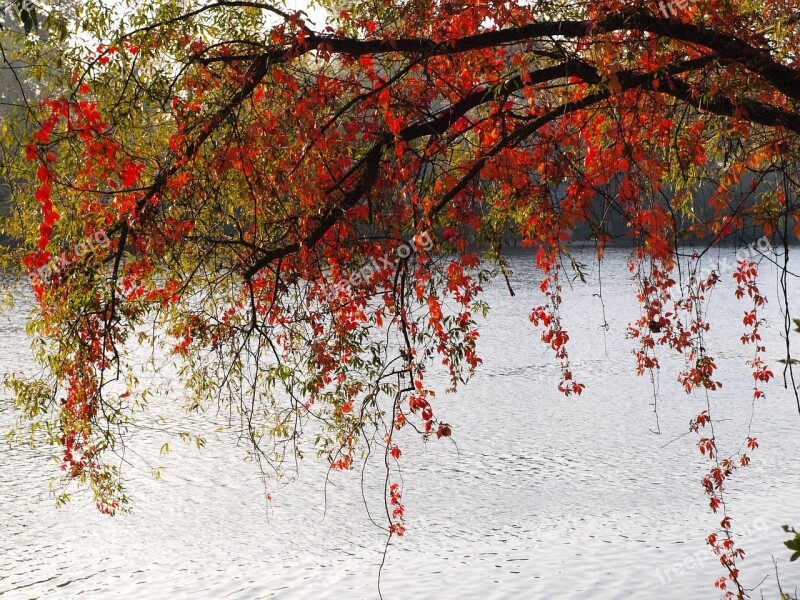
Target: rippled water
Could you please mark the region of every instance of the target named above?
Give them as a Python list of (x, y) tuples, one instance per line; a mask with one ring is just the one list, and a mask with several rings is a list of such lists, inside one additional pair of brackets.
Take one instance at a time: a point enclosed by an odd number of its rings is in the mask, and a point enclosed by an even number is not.
[[(602, 304), (598, 295), (598, 267), (591, 267), (590, 283), (564, 292), (564, 319), (570, 331), (574, 372), (588, 386), (580, 398), (565, 398), (556, 393), (557, 369), (526, 317), (539, 302), (531, 255), (512, 255), (514, 298), (501, 283), (486, 292), (492, 311), (481, 333), (482, 368), (470, 384), (456, 395), (440, 397), (436, 413), (454, 426), (454, 442), (404, 443), (404, 495), (409, 532), (389, 548), (380, 586), (385, 598), (717, 598), (713, 582), (723, 571), (704, 550), (704, 537), (720, 519), (710, 513), (699, 482), (708, 464), (698, 455), (695, 435), (684, 435), (690, 418), (702, 410), (704, 400), (685, 396), (674, 379), (681, 360), (662, 358), (658, 411), (661, 435), (655, 435), (651, 385), (646, 378), (636, 378), (625, 326), (638, 313), (625, 266), (627, 251), (617, 250), (608, 254), (602, 270)], [(306, 459), (297, 482), (273, 490), (273, 502), (267, 507), (259, 472), (231, 433), (214, 434), (214, 418), (193, 419), (193, 427), (209, 431), (208, 446), (201, 451), (173, 441), (171, 455), (158, 455), (166, 435), (155, 431), (139, 430), (128, 443), (126, 471), (135, 514), (108, 518), (97, 513), (88, 497), (77, 494), (67, 507), (57, 510), (46, 486), (57, 469), (52, 449), (0, 448), (0, 597), (7, 598), (377, 598), (377, 574), (386, 538), (367, 518), (357, 473), (334, 474), (325, 490), (323, 466)], [(714, 329), (708, 337), (725, 387), (714, 396), (714, 410), (731, 420), (717, 425), (723, 449), (742, 440), (752, 410), (752, 431), (761, 444), (750, 465), (731, 479), (726, 500), (748, 558), (741, 564), (746, 585), (759, 587), (753, 597), (778, 598), (771, 555), (778, 560), (784, 590), (800, 584), (800, 567), (789, 563), (782, 523), (800, 525), (799, 418), (793, 397), (776, 382), (766, 386), (767, 399), (751, 407), (750, 350), (740, 346), (741, 312), (728, 274), (710, 301)], [(0, 363), (7, 372), (30, 368), (24, 331), (25, 301), (0, 326)], [(764, 266), (762, 277), (770, 299), (766, 340), (771, 357), (781, 357), (780, 317), (772, 272)], [(184, 428), (176, 399), (159, 398), (152, 405), (176, 429)], [(371, 510), (379, 510), (380, 474), (368, 472), (365, 493)], [(6, 429), (14, 416), (6, 395), (0, 405), (0, 428)], [(152, 480), (145, 461), (164, 468), (162, 481)], [(603, 330), (603, 304), (610, 330)], [(592, 264), (588, 253), (579, 260)]]

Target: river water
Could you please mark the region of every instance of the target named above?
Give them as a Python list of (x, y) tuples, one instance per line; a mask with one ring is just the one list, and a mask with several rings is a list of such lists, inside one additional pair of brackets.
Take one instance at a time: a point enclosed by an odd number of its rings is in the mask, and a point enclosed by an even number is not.
[[(588, 265), (588, 283), (564, 289), (563, 318), (570, 333), (573, 370), (586, 387), (582, 396), (565, 398), (557, 393), (558, 369), (527, 318), (531, 307), (541, 303), (531, 254), (511, 254), (513, 298), (500, 281), (486, 290), (492, 310), (482, 327), (480, 354), (485, 361), (472, 381), (456, 394), (437, 396), (437, 415), (453, 425), (453, 440), (403, 444), (403, 475), (408, 532), (389, 546), (379, 585), (384, 598), (581, 598), (718, 598), (712, 582), (724, 573), (703, 540), (720, 519), (711, 513), (699, 482), (709, 466), (696, 449), (697, 436), (686, 433), (690, 419), (706, 406), (704, 398), (687, 396), (674, 379), (683, 362), (661, 351), (658, 410), (659, 434), (654, 434), (653, 388), (648, 378), (636, 378), (626, 326), (639, 314), (626, 264), (627, 250), (608, 251), (600, 273), (589, 252), (576, 251), (578, 260)], [(176, 408), (180, 399), (156, 395), (152, 409), (167, 420), (164, 428), (138, 430), (127, 443), (125, 472), (135, 512), (111, 518), (96, 513), (90, 497), (77, 493), (70, 504), (57, 510), (47, 484), (57, 471), (53, 448), (0, 447), (0, 598), (7, 599), (50, 598), (376, 598), (385, 537), (367, 516), (358, 472), (335, 473), (325, 487), (325, 469), (312, 458), (302, 461), (299, 478), (287, 486), (271, 486), (272, 501), (267, 504), (261, 474), (231, 430), (214, 431), (225, 419), (212, 415), (187, 417)], [(784, 591), (800, 586), (800, 565), (789, 562), (781, 524), (800, 525), (800, 420), (794, 398), (780, 383), (781, 323), (774, 269), (762, 262), (762, 291), (767, 291), (765, 342), (777, 380), (764, 387), (768, 397), (753, 406), (749, 348), (740, 345), (742, 304), (733, 297), (732, 251), (722, 250), (723, 281), (710, 300), (712, 330), (707, 338), (725, 387), (711, 398), (722, 448), (732, 451), (750, 428), (760, 445), (749, 467), (738, 471), (730, 481), (725, 501), (747, 556), (740, 568), (753, 597), (778, 598), (772, 556), (777, 560)], [(23, 294), (12, 313), (0, 320), (0, 372), (25, 371), (31, 369), (23, 323), (31, 300)], [(207, 446), (201, 450), (170, 439), (163, 430), (189, 428), (207, 432)], [(368, 470), (363, 492), (374, 515), (380, 498), (380, 473)], [(7, 393), (0, 403), (0, 428), (7, 430), (14, 416)], [(163, 467), (160, 482), (151, 477), (148, 465)], [(158, 453), (164, 442), (171, 442), (169, 455)]]

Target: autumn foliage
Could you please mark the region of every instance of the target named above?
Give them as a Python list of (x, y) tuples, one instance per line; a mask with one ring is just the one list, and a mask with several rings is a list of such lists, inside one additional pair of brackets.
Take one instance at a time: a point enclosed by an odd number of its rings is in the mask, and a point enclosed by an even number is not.
[[(143, 392), (126, 376), (125, 345), (146, 341), (148, 322), (170, 337), (196, 408), (215, 401), (232, 404), (263, 463), (280, 472), (309, 438), (334, 469), (349, 470), (380, 446), (388, 466), (403, 459), (395, 432), (412, 427), (424, 437), (446, 438), (458, 427), (441, 421), (426, 374), (434, 362), (444, 365), (453, 391), (480, 365), (476, 319), (485, 279), (506, 273), (501, 248), (510, 238), (534, 249), (544, 303), (531, 309), (530, 320), (561, 365), (560, 392), (580, 395), (586, 388), (570, 367), (568, 327), (559, 314), (567, 244), (579, 228), (590, 231), (599, 255), (620, 236), (633, 245), (630, 267), (642, 316), (628, 328), (635, 345), (632, 370), (644, 375), (659, 368), (659, 351), (683, 354), (688, 367), (676, 375), (688, 394), (721, 393), (714, 358), (702, 340), (709, 327), (702, 307), (720, 274), (700, 278), (695, 269), (702, 250), (750, 231), (787, 241), (800, 231), (796, 188), (800, 115), (799, 8), (794, 2), (692, 2), (667, 18), (654, 2), (597, 1), (569, 3), (426, 0), (339, 3), (327, 26), (272, 4), (230, 1), (201, 5), (163, 3), (125, 15), (118, 31), (98, 23), (93, 32), (104, 45), (76, 51), (60, 95), (45, 99), (28, 115), (36, 124), (23, 153), (36, 184), (14, 200), (38, 221), (19, 227), (26, 244), (25, 268), (33, 271), (81, 239), (104, 230), (111, 244), (72, 263), (50, 281), (32, 281), (39, 307), (34, 331), (46, 340), (47, 374), (40, 382), (15, 382), (21, 404), (34, 419), (45, 413), (55, 422), (68, 476), (90, 482), (102, 511), (114, 512), (124, 501), (117, 473), (101, 457), (120, 443), (115, 433), (130, 424)], [(749, 436), (738, 456), (719, 456), (708, 409), (689, 424), (710, 467), (702, 482), (721, 527), (707, 538), (726, 570), (716, 584), (731, 597), (744, 597), (738, 576), (741, 557), (724, 504), (724, 481), (747, 463), (758, 442)], [(752, 348), (753, 398), (773, 375), (763, 358), (759, 311), (767, 300), (758, 287), (756, 263), (746, 260), (734, 273), (743, 312), (742, 343)], [(401, 485), (387, 479), (387, 517), (390, 536), (404, 533)]]

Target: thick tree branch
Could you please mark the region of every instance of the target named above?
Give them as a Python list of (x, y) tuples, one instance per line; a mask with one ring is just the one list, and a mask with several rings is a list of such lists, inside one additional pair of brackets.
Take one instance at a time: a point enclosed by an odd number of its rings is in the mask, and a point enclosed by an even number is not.
[[(637, 87), (649, 88), (654, 79), (662, 79), (666, 88), (658, 91), (698, 105), (701, 110), (727, 116), (743, 111), (751, 121), (768, 126), (779, 126), (800, 132), (800, 119), (797, 114), (749, 100), (736, 104), (723, 97), (702, 98), (698, 104), (689, 85), (673, 76), (678, 73), (698, 69), (714, 61), (720, 64), (739, 63), (760, 76), (787, 97), (800, 101), (800, 72), (775, 61), (767, 50), (755, 47), (737, 38), (695, 25), (634, 12), (613, 14), (599, 21), (575, 20), (541, 22), (464, 37), (448, 44), (422, 38), (367, 40), (312, 34), (306, 36), (303, 42), (270, 50), (253, 59), (245, 84), (233, 94), (224, 107), (201, 122), (199, 135), (184, 148), (182, 160), (171, 165), (158, 176), (138, 204), (139, 211), (144, 209), (181, 167), (184, 161), (193, 158), (203, 144), (222, 123), (223, 118), (247, 99), (266, 76), (273, 64), (282, 63), (315, 50), (323, 50), (355, 58), (368, 54), (397, 53), (430, 56), (452, 54), (549, 38), (578, 38), (624, 30), (637, 30), (710, 49), (714, 53), (691, 61), (685, 61), (644, 74), (625, 70), (616, 74), (623, 91)], [(586, 83), (601, 84), (602, 77), (591, 64), (575, 59), (568, 59), (560, 64), (529, 72), (526, 78), (515, 76), (498, 85), (481, 89), (467, 96), (432, 118), (409, 125), (397, 136), (406, 141), (442, 134), (470, 110), (524, 87), (576, 76)], [(382, 139), (367, 153), (359, 180), (321, 220), (301, 244), (312, 246), (367, 192), (376, 179), (387, 141)], [(438, 211), (475, 177), (489, 158), (504, 148), (521, 142), (546, 123), (567, 113), (583, 109), (609, 98), (613, 93), (603, 89), (577, 101), (569, 102), (516, 130), (490, 152), (479, 159), (467, 175), (437, 206)], [(248, 280), (270, 262), (299, 250), (301, 241), (265, 252), (244, 274)]]
[[(426, 121), (409, 125), (398, 133), (398, 137), (406, 141), (444, 133), (460, 118), (473, 108), (496, 99), (496, 90), (501, 87), (504, 92), (516, 91), (527, 85), (578, 76), (588, 83), (599, 83), (604, 80), (591, 65), (578, 61), (566, 61), (560, 65), (530, 72), (528, 84), (520, 77), (512, 78), (504, 84), (477, 91)], [(545, 125), (568, 114), (588, 108), (610, 98), (615, 93), (606, 88), (581, 99), (561, 105), (532, 121), (517, 128), (477, 160), (456, 186), (441, 198), (433, 210), (433, 214), (438, 213), (476, 177), (490, 159), (506, 148), (520, 144)], [(301, 243), (312, 248), (344, 215), (347, 209), (357, 205), (377, 178), (383, 153), (390, 140), (383, 139), (370, 150), (364, 162), (364, 171), (355, 187), (345, 194), (345, 198), (321, 219), (314, 231)], [(673, 77), (677, 74), (697, 69), (711, 61), (710, 56), (669, 65), (653, 72), (639, 73), (630, 71), (618, 72), (617, 76), (622, 91), (652, 86), (653, 80), (662, 77), (675, 87), (675, 94), (683, 93), (691, 100), (692, 92), (688, 85)], [(273, 261), (297, 252), (302, 244), (295, 242), (263, 253), (243, 275), (248, 280)], [(776, 125), (798, 119), (797, 115), (791, 115), (770, 107), (753, 105), (753, 114), (764, 120), (764, 124)], [(736, 106), (720, 101), (709, 101), (707, 110), (729, 116), (735, 113)]]
[(406, 38), (383, 40), (369, 40), (313, 35), (305, 39), (301, 51), (316, 49), (326, 49), (335, 53), (356, 57), (368, 54), (401, 53), (408, 54), (424, 54), (428, 56), (452, 54), (555, 37), (575, 39), (606, 33), (633, 30), (650, 33), (668, 39), (693, 44), (714, 51), (722, 63), (738, 63), (757, 74), (788, 97), (800, 102), (800, 71), (776, 61), (767, 49), (755, 47), (740, 39), (709, 28), (679, 21), (636, 12), (624, 12), (611, 15), (599, 21), (583, 20), (568, 20), (531, 23), (523, 26), (487, 32), (461, 38), (450, 44), (423, 38)]

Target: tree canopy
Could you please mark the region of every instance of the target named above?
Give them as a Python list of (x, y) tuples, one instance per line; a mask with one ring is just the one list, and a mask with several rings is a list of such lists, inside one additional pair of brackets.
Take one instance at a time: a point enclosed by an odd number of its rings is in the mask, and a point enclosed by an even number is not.
[[(700, 277), (697, 260), (707, 249), (748, 232), (786, 247), (800, 232), (797, 197), (800, 132), (800, 6), (790, 1), (545, 1), (373, 0), (315, 3), (331, 16), (326, 23), (272, 2), (225, 0), (205, 3), (161, 0), (108, 7), (91, 0), (57, 23), (64, 34), (25, 42), (31, 62), (58, 51), (58, 62), (36, 74), (48, 90), (41, 102), (23, 102), (3, 134), (21, 148), (3, 167), (15, 191), (3, 213), (4, 265), (28, 275), (38, 304), (29, 326), (43, 370), (39, 378), (9, 380), (25, 418), (62, 448), (66, 476), (90, 483), (100, 509), (111, 513), (125, 506), (119, 472), (103, 458), (119, 447), (146, 397), (127, 362), (126, 347), (170, 337), (195, 411), (219, 402), (234, 408), (265, 470), (283, 471), (310, 444), (337, 469), (348, 470), (377, 448), (389, 466), (402, 457), (393, 437), (400, 428), (414, 428), (422, 437), (449, 437), (454, 427), (437, 417), (435, 391), (425, 378), (434, 363), (445, 366), (453, 391), (480, 365), (476, 315), (487, 308), (480, 296), (485, 281), (508, 274), (501, 250), (510, 239), (534, 249), (545, 301), (529, 317), (562, 366), (558, 389), (568, 396), (585, 390), (568, 359), (568, 325), (559, 316), (565, 257), (576, 230), (588, 231), (601, 261), (607, 245), (624, 240), (632, 246), (630, 266), (642, 315), (628, 330), (636, 345), (632, 370), (642, 374), (658, 369), (659, 350), (686, 355), (688, 367), (677, 375), (687, 392), (702, 395), (719, 388), (713, 355), (703, 342), (708, 327), (702, 302), (720, 278), (716, 271)], [(703, 484), (722, 521), (709, 540), (727, 568), (717, 587), (743, 598), (737, 566), (743, 552), (733, 542), (722, 494), (726, 478), (749, 461), (758, 441), (748, 436), (736, 456), (718, 456), (708, 410), (691, 422), (701, 451), (711, 461)], [(773, 373), (763, 359), (757, 265), (747, 258), (735, 270), (756, 401)], [(387, 526), (391, 536), (404, 532), (401, 486), (387, 476)]]

